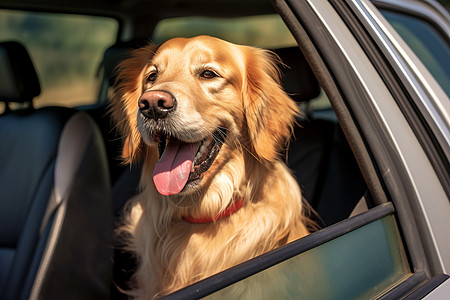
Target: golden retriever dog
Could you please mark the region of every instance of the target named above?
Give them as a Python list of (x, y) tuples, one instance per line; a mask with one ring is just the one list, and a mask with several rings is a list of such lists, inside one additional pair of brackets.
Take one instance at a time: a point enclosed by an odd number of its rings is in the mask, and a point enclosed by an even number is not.
[(252, 47), (237, 45), (210, 36), (200, 36), (193, 38), (177, 38), (167, 41), (159, 47), (152, 45), (136, 50), (131, 57), (120, 64), (112, 107), (112, 112), (124, 139), (123, 158), (130, 163), (143, 160), (143, 169), (140, 184), (140, 193), (129, 203), (122, 231), (129, 235), (129, 248), (138, 256), (138, 268), (134, 277), (136, 289), (129, 293), (139, 299), (158, 298), (308, 234), (299, 185), (280, 157), (290, 137), (295, 116), (299, 113), (296, 103), (280, 88), (280, 73), (277, 67), (278, 59), (272, 52)]

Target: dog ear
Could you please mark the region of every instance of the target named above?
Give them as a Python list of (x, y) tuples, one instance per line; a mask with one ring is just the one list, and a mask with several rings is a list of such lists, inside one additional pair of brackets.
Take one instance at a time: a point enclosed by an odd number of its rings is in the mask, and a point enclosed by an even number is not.
[(113, 121), (119, 132), (119, 135), (124, 138), (123, 150), (121, 155), (125, 163), (129, 163), (140, 160), (143, 156), (144, 144), (141, 136), (137, 128), (138, 101), (141, 95), (143, 88), (143, 80), (146, 70), (146, 66), (148, 66), (158, 47), (157, 45), (148, 45), (148, 46), (135, 50), (131, 52), (131, 57), (121, 62), (116, 69), (117, 75), (114, 87), (114, 92), (110, 106), (110, 111)]
[(280, 85), (280, 74), (277, 64), (280, 61), (274, 53), (260, 49), (254, 48), (248, 48), (246, 63), (246, 81), (244, 78), (244, 102), (245, 116), (248, 128), (248, 132), (252, 150), (254, 155), (262, 161), (272, 161), (286, 145), (292, 133), (295, 116), (299, 114), (299, 110), (297, 104), (285, 93)]

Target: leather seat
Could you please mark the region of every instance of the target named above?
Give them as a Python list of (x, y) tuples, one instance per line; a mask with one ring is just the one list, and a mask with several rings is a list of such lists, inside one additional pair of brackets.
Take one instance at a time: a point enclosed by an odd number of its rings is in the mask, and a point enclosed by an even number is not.
[[(73, 109), (57, 107), (32, 109), (33, 98), (40, 94), (39, 81), (31, 60), (25, 48), (17, 42), (2, 42), (0, 46), (0, 101), (5, 103), (5, 111), (0, 117), (0, 285), (0, 299), (108, 299), (112, 275), (112, 214), (109, 175), (104, 146), (100, 133), (94, 121), (87, 114)], [(10, 103), (18, 103), (25, 109), (9, 110)]]
[[(122, 214), (125, 203), (132, 197), (138, 193), (138, 184), (141, 174), (141, 164), (135, 164), (135, 165), (123, 167), (124, 166), (115, 167), (116, 179), (113, 183), (112, 198), (114, 217), (114, 223), (116, 227), (121, 224)], [(129, 299), (129, 296), (122, 291), (130, 290), (129, 282), (136, 268), (136, 259), (134, 255), (124, 250), (123, 242), (120, 238), (114, 239), (114, 263), (113, 284), (111, 287), (111, 299), (120, 300)], [(103, 83), (103, 89), (100, 94), (104, 97), (109, 94), (108, 91), (113, 85), (116, 79), (117, 71), (116, 67), (125, 59), (131, 57), (131, 51), (145, 45), (148, 41), (145, 39), (138, 39), (126, 42), (119, 42), (111, 46), (105, 51), (102, 65), (104, 73)], [(117, 159), (122, 151), (122, 141), (116, 135), (111, 139), (115, 143), (109, 143), (110, 148), (109, 152), (114, 154)], [(117, 134), (108, 127), (103, 130), (113, 134)]]
[(367, 187), (352, 152), (331, 108), (325, 110), (325, 115), (331, 115), (331, 117), (318, 117), (316, 111), (309, 112), (309, 102), (320, 95), (320, 87), (317, 80), (298, 47), (290, 47), (274, 50), (277, 54), (288, 67), (283, 70), (283, 86), (287, 93), (297, 102), (305, 104), (307, 110), (297, 121), (297, 125), (294, 129), (294, 134), (287, 155), (287, 163), (296, 176), (301, 187), (303, 195), (319, 215), (324, 225), (330, 225), (349, 217), (357, 204), (367, 191)]

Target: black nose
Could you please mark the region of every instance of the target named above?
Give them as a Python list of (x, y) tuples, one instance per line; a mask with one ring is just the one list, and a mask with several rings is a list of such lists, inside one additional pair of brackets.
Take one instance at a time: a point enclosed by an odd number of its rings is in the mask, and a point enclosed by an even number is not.
[(170, 93), (163, 91), (148, 91), (142, 94), (138, 102), (139, 110), (145, 117), (157, 120), (158, 119), (162, 119), (167, 117), (168, 113), (174, 110), (176, 106), (176, 100)]

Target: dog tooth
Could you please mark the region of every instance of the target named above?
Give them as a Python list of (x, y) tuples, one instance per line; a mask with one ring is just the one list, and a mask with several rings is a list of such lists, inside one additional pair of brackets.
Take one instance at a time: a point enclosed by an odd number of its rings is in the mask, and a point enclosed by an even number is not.
[(204, 144), (202, 144), (198, 152), (199, 154), (203, 155), (205, 151), (205, 147)]
[(204, 156), (207, 151), (208, 148), (212, 141), (211, 137), (210, 139), (204, 141), (201, 145), (197, 153), (194, 158), (193, 165), (192, 163), (191, 171), (194, 167), (194, 166), (200, 158)]
[(202, 156), (200, 152), (198, 152), (195, 156), (192, 166), (191, 170), (192, 168), (193, 170), (194, 166), (200, 158)]

